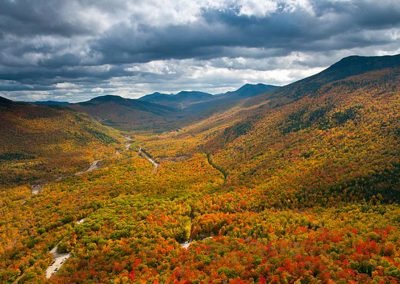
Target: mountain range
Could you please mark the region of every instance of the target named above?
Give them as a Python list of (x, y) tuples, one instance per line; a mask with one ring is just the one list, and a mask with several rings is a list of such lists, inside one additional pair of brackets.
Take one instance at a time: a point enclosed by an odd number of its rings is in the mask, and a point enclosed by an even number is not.
[(392, 56), (372, 57), (350, 56), (339, 61), (320, 73), (283, 87), (261, 84), (246, 84), (234, 91), (216, 95), (197, 91), (182, 91), (176, 94), (164, 94), (158, 92), (144, 96), (138, 99), (126, 99), (121, 97), (109, 95), (95, 98), (86, 102), (71, 104), (64, 102), (49, 101), (45, 102), (36, 102), (36, 104), (66, 106), (79, 111), (84, 112), (94, 117), (104, 124), (124, 130), (145, 130), (162, 131), (180, 128), (195, 121), (209, 116), (214, 113), (221, 112), (240, 104), (255, 105), (269, 99), (273, 99), (268, 103), (277, 105), (288, 102), (311, 93), (317, 93), (323, 85), (349, 77), (377, 70), (399, 66), (400, 56)]
[(162, 94), (157, 92), (137, 99), (128, 99), (117, 96), (107, 95), (94, 98), (86, 102), (72, 104), (72, 103), (48, 101), (35, 102), (35, 104), (52, 106), (56, 105), (69, 107), (78, 111), (86, 113), (97, 119), (104, 124), (124, 130), (145, 130), (162, 131), (179, 128), (201, 118), (216, 112), (220, 112), (241, 102), (247, 98), (267, 93), (270, 93), (280, 88), (275, 86), (260, 84), (246, 84), (237, 90), (222, 94), (214, 95), (197, 91), (182, 91), (176, 94)]

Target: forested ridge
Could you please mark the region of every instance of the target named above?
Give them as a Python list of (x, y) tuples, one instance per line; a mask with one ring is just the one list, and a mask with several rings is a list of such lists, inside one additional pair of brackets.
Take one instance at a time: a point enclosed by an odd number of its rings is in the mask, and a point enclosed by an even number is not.
[(103, 154), (110, 155), (113, 150), (109, 146), (116, 143), (119, 138), (117, 131), (103, 126), (86, 115), (58, 107), (52, 107), (12, 102), (0, 103), (0, 186), (6, 186), (18, 184), (34, 183), (40, 181), (54, 180), (85, 168), (90, 163), (94, 160), (100, 158)]

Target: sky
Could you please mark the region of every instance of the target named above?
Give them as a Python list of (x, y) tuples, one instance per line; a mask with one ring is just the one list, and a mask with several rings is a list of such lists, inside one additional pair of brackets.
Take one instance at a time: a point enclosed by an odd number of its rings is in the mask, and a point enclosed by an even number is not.
[(117, 95), (130, 98), (135, 98), (154, 92), (175, 93), (182, 90), (198, 90), (215, 94), (235, 89), (246, 83), (261, 83), (277, 85), (284, 85), (319, 72), (344, 57), (351, 55), (364, 55), (368, 56), (400, 53), (400, 1), (396, 0), (286, 0), (108, 0), (0, 0), (0, 96), (23, 101), (51, 100), (77, 102), (86, 100), (101, 95)]

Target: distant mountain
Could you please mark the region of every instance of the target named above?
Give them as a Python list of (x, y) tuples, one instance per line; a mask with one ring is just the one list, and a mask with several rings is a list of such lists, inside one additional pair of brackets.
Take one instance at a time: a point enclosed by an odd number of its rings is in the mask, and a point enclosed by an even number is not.
[(68, 105), (73, 109), (84, 112), (92, 116), (104, 124), (126, 130), (146, 130), (163, 131), (177, 128), (208, 116), (214, 113), (223, 111), (248, 98), (262, 94), (274, 92), (278, 87), (269, 85), (259, 84), (246, 84), (237, 90), (220, 95), (213, 95), (208, 93), (197, 91), (182, 91), (176, 94), (168, 94), (157, 92), (144, 96), (138, 99), (128, 99), (117, 96), (108, 95), (94, 98), (89, 101), (76, 104)]
[(78, 105), (85, 106), (92, 106), (106, 104), (115, 104), (128, 107), (134, 109), (142, 111), (149, 112), (159, 115), (167, 114), (171, 112), (176, 111), (172, 108), (166, 107), (158, 104), (154, 104), (149, 102), (145, 102), (138, 100), (134, 99), (130, 99), (119, 97), (121, 96), (105, 95), (107, 96), (102, 96), (94, 98), (89, 101), (81, 103), (78, 103)]
[(261, 84), (246, 84), (236, 90), (213, 96), (211, 100), (201, 102), (193, 104), (187, 107), (185, 111), (186, 116), (193, 116), (195, 113), (195, 119), (204, 118), (209, 116), (215, 113), (219, 113), (231, 108), (236, 105), (239, 105), (245, 103), (250, 99), (255, 98), (261, 95), (266, 94), (271, 94), (280, 88), (276, 86)]
[(212, 98), (212, 95), (208, 93), (197, 91), (182, 91), (178, 93), (175, 95), (179, 98), (184, 99), (198, 100), (202, 100)]
[(176, 116), (177, 110), (170, 107), (134, 99), (128, 99), (117, 96), (106, 95), (94, 98), (89, 101), (70, 105), (69, 107), (79, 111), (87, 113), (101, 122), (106, 125), (113, 126), (124, 130), (137, 129), (135, 130), (151, 129), (155, 130), (168, 128), (166, 125)]
[(172, 107), (176, 108), (181, 109), (185, 108), (193, 104), (201, 102), (208, 101), (213, 99), (213, 95), (204, 92), (196, 91), (182, 91), (176, 94), (163, 94), (158, 92), (148, 95), (139, 98), (140, 101), (144, 101)]
[(246, 84), (234, 91), (230, 91), (222, 95), (233, 97), (231, 96), (236, 96), (242, 98), (250, 97), (260, 95), (266, 93), (270, 93), (280, 88), (278, 86), (270, 85), (260, 83), (258, 84)]
[(168, 94), (157, 92), (153, 92), (155, 93), (149, 94), (139, 98), (138, 100), (146, 101), (150, 102), (154, 102), (158, 100), (167, 100), (171, 98), (176, 94)]
[(248, 98), (268, 93), (269, 94), (280, 88), (276, 86), (260, 84), (246, 84), (236, 90), (216, 95), (212, 95), (208, 93), (196, 91), (182, 91), (176, 94), (164, 94), (158, 92), (139, 98), (139, 100), (172, 107), (181, 110), (180, 118), (187, 123), (187, 122), (201, 119), (214, 113), (223, 111), (235, 105)]
[(214, 113), (223, 111), (248, 98), (262, 94), (274, 92), (278, 87), (269, 85), (259, 84), (252, 85), (248, 83), (235, 91), (229, 92), (222, 95), (212, 95), (208, 93), (197, 91), (182, 91), (176, 94), (165, 94), (157, 92), (137, 99), (128, 99), (117, 96), (107, 95), (94, 98), (88, 101), (69, 105), (73, 109), (89, 114), (104, 124), (125, 130), (146, 130), (163, 131), (177, 128), (208, 116)]
[(39, 105), (56, 106), (66, 106), (70, 104), (69, 102), (57, 101), (47, 100), (49, 101), (38, 101), (34, 102), (34, 104)]
[(278, 89), (279, 87), (271, 85), (260, 84), (246, 84), (234, 91), (230, 91), (222, 94), (216, 95), (212, 95), (208, 93), (197, 91), (182, 91), (176, 94), (165, 94), (157, 92), (142, 97), (138, 99), (140, 100), (150, 102), (163, 105), (170, 106), (176, 108), (183, 109), (191, 106), (196, 104), (200, 104), (204, 102), (215, 101), (227, 100), (231, 102), (267, 93), (270, 93)]

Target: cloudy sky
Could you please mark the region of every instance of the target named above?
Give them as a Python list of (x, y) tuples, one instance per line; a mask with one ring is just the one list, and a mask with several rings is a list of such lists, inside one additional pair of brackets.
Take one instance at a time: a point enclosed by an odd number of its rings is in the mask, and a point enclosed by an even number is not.
[(343, 57), (350, 55), (379, 55), (400, 53), (400, 1), (396, 0), (326, 0), (153, 0), (0, 0), (0, 95), (17, 100), (43, 100), (82, 101), (99, 95), (110, 94), (134, 98), (155, 91), (171, 93), (181, 90), (197, 90), (218, 93), (234, 89), (245, 83), (263, 82), (269, 84), (283, 85), (318, 72)]

